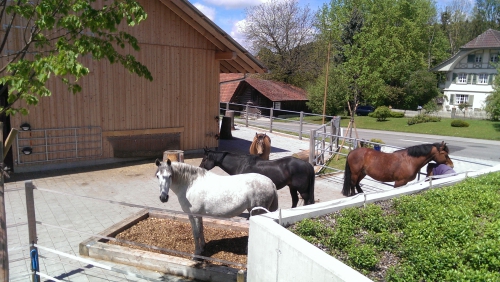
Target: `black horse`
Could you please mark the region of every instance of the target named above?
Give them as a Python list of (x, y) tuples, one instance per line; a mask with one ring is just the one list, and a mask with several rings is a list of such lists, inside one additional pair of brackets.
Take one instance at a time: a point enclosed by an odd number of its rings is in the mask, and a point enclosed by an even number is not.
[(315, 174), (313, 166), (307, 162), (293, 157), (286, 157), (274, 160), (263, 160), (255, 155), (240, 155), (227, 152), (206, 150), (200, 166), (208, 170), (212, 169), (213, 167), (218, 166), (227, 173), (231, 175), (247, 173), (258, 173), (269, 177), (274, 183), (278, 190), (288, 185), (292, 199), (292, 208), (296, 207), (299, 199), (297, 193), (298, 192), (304, 200), (304, 205), (314, 204), (314, 196)]

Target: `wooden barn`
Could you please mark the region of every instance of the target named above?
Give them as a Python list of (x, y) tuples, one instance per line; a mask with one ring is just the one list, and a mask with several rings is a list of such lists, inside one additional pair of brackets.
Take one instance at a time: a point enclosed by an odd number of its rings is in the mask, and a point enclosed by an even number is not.
[[(220, 94), (221, 108), (225, 108), (225, 103), (246, 104), (248, 103), (254, 106), (273, 108), (277, 110), (298, 111), (310, 112), (306, 104), (308, 100), (306, 91), (298, 87), (281, 82), (265, 80), (250, 76), (246, 76), (242, 74), (220, 74), (221, 88)], [(237, 111), (242, 111), (244, 108), (233, 105), (230, 108)], [(269, 111), (262, 110), (262, 114), (269, 115)], [(275, 115), (279, 115), (279, 111), (275, 111)]]
[[(6, 161), (7, 166), (11, 162), (15, 171), (27, 171), (55, 165), (62, 166), (100, 163), (114, 158), (143, 157), (161, 157), (165, 150), (178, 150), (189, 151), (218, 146), (219, 122), (219, 73), (261, 73), (266, 71), (264, 66), (246, 50), (186, 0), (139, 0), (149, 17), (135, 28), (123, 28), (137, 38), (141, 49), (138, 53), (131, 48), (124, 51), (133, 55), (151, 71), (153, 82), (131, 74), (120, 65), (94, 61), (88, 55), (81, 60), (90, 70), (90, 74), (81, 81), (83, 91), (75, 95), (69, 93), (66, 86), (56, 79), (49, 81), (49, 87), (53, 96), (41, 98), (38, 106), (29, 108), (31, 112), (26, 116), (19, 114), (3, 119), (5, 126), (19, 129), (19, 135), (13, 146), (11, 159)], [(15, 47), (15, 39), (7, 44)]]

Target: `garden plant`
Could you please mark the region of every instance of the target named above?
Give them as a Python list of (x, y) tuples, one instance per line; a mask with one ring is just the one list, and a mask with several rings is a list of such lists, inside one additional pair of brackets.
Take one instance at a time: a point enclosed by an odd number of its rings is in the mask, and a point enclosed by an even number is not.
[(303, 220), (289, 227), (291, 231), (375, 281), (500, 281), (500, 212), (500, 173), (496, 172), (475, 178), (469, 178), (462, 182), (450, 187), (432, 189), (421, 193), (370, 204), (365, 207), (345, 209), (339, 212), (316, 218)]

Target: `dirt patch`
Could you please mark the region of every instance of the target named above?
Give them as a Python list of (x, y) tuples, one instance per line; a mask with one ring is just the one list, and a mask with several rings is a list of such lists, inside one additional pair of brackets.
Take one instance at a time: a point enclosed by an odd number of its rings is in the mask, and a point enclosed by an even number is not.
[[(172, 250), (193, 254), (195, 247), (190, 223), (182, 222), (169, 219), (147, 218), (128, 229), (118, 234), (115, 238)], [(246, 266), (247, 260), (248, 232), (237, 230), (212, 228), (214, 227), (204, 226), (205, 245), (204, 252), (200, 255), (204, 256), (227, 261), (241, 264)], [(133, 245), (124, 244), (119, 242), (108, 241), (109, 243), (144, 250), (187, 258), (189, 259), (190, 257)], [(234, 268), (245, 269), (244, 267), (236, 267), (235, 265), (212, 261), (207, 264), (224, 265)]]

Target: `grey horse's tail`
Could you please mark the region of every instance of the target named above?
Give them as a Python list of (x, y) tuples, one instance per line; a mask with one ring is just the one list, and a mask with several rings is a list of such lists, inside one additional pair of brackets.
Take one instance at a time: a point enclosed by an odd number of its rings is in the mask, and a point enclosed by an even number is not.
[(346, 158), (346, 164), (344, 174), (344, 182), (343, 186), (342, 193), (344, 196), (350, 196), (351, 190), (351, 172), (349, 163), (347, 159), (348, 159), (348, 155)]

